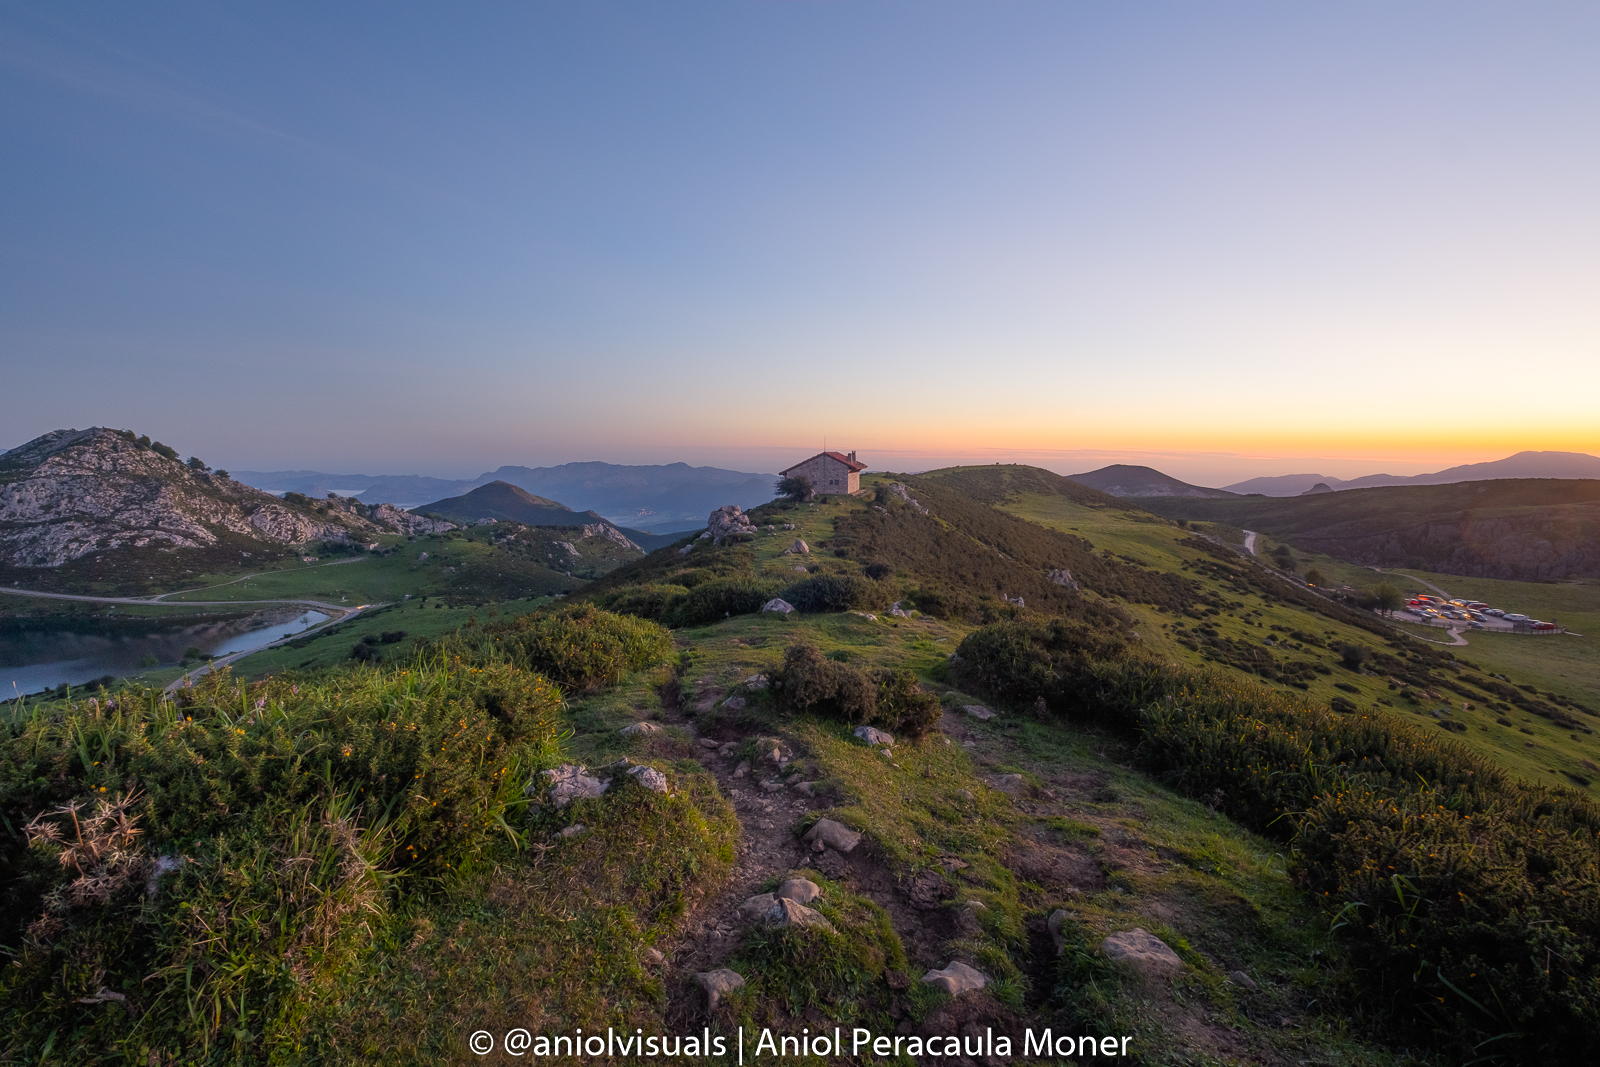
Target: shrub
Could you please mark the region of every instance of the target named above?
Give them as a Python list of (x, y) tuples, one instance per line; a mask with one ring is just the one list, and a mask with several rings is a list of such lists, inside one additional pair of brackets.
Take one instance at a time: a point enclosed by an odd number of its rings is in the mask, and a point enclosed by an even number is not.
[(910, 598), (917, 609), (924, 613), (940, 619), (960, 618), (971, 615), (974, 609), (975, 600), (966, 594), (935, 586), (921, 586), (911, 591)]
[(867, 565), (863, 570), (864, 575), (871, 579), (880, 581), (891, 576), (894, 572), (893, 566), (883, 562), (874, 562)]
[(781, 597), (802, 612), (814, 613), (835, 612), (870, 606), (876, 592), (870, 583), (856, 575), (823, 574), (801, 579), (783, 590)]
[(967, 636), (958, 648), (954, 668), (956, 676), (969, 686), (1017, 704), (1031, 704), (1042, 697), (1050, 707), (1061, 711), (1078, 698), (1082, 683), (1100, 664), (1115, 663), (1129, 654), (1128, 644), (1116, 633), (1059, 619), (1044, 620), (1032, 615), (987, 625)]
[(925, 735), (941, 718), (942, 707), (937, 697), (921, 691), (914, 673), (908, 670), (881, 669), (873, 673), (877, 686), (874, 716), (873, 720), (898, 738), (915, 740)]
[(776, 584), (741, 577), (713, 579), (696, 585), (685, 593), (670, 598), (663, 608), (661, 620), (664, 625), (674, 628), (709, 624), (728, 616), (755, 613), (776, 594)]
[(458, 632), (438, 643), (441, 652), (481, 664), (508, 662), (521, 668), (540, 672), (572, 690), (585, 691), (618, 681), (624, 674), (663, 662), (674, 652), (670, 634), (658, 624), (629, 616), (613, 614), (586, 604), (521, 616), (512, 622)]
[(610, 611), (655, 621), (661, 620), (667, 604), (672, 598), (688, 592), (684, 585), (652, 584), (627, 587), (605, 595), (600, 600), (601, 606)]
[[(361, 668), (322, 684), (241, 686), (221, 671), (171, 701), (153, 689), (30, 714), (0, 724), (0, 813), (16, 832), (0, 835), (0, 938), (12, 958), (0, 972), (0, 1041), (7, 1059), (52, 1047), (60, 1062), (147, 1062), (182, 1048), (184, 1062), (267, 1062), (299, 1039), (295, 1023), (326, 980), (366, 948), (384, 914), (423, 904), (423, 895), (490, 859), (512, 828), (528, 777), (553, 761), (558, 690), (543, 679), (507, 665), (465, 668), (437, 659), (390, 672)], [(120, 999), (122, 1007), (83, 1008), (82, 998)]]
[(876, 709), (876, 688), (862, 672), (845, 664), (828, 659), (812, 644), (798, 643), (786, 649), (783, 663), (773, 678), (773, 687), (782, 705), (792, 711), (810, 711), (856, 723), (868, 723)]

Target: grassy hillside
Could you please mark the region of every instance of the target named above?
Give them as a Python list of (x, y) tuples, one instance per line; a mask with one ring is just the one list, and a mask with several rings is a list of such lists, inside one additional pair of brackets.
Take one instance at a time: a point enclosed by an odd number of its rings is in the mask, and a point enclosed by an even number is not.
[(1589, 479), (1507, 479), (1431, 486), (1391, 486), (1289, 498), (1242, 498), (1226, 500), (1157, 499), (1141, 500), (1150, 510), (1167, 517), (1225, 522), (1236, 527), (1266, 532), (1306, 549), (1365, 565), (1425, 569), (1444, 573), (1517, 580), (1600, 578), (1600, 481)]
[[(1008, 1034), (1019, 1063), (1024, 1032), (1128, 1037), (1132, 1061), (1153, 1064), (1463, 1064), (1497, 1052), (1510, 1064), (1563, 1063), (1600, 1039), (1600, 973), (1590, 961), (1600, 934), (1600, 814), (1582, 792), (1522, 782), (1582, 764), (1553, 753), (1562, 730), (1590, 743), (1585, 711), (1541, 683), (1530, 692), (1291, 581), (1227, 546), (1237, 530), (1174, 523), (1028, 468), (971, 468), (868, 481), (865, 495), (757, 508), (755, 536), (721, 547), (689, 539), (603, 573), (561, 605), (445, 606), (419, 597), (263, 662), (162, 703), (154, 692), (23, 708), (0, 739), (8, 963), (0, 975), (0, 1060), (84, 1062), (513, 1063), (518, 1057), (468, 1050), (473, 1030), (679, 1035), (821, 1034), (861, 1026), (894, 1038)], [(145, 834), (102, 873), (118, 884), (94, 897), (74, 890), (64, 803), (93, 803), (101, 786)], [(825, 929), (769, 928), (738, 913), (741, 903), (794, 877), (811, 881)], [(1173, 951), (1170, 970), (1144, 973), (1108, 959), (1108, 936), (1147, 930)], [(556, 807), (542, 772), (565, 763), (609, 783), (603, 794)], [(984, 989), (951, 998), (921, 977), (956, 961), (982, 972)], [(856, 847), (814, 849), (800, 837), (826, 818), (862, 835)], [(712, 1006), (696, 975), (730, 967), (745, 983)], [(149, 897), (142, 878), (158, 855), (187, 861)], [(59, 833), (31, 849), (19, 828), (42, 815)], [(869, 745), (854, 734), (865, 723), (896, 735)], [(776, 595), (801, 608), (789, 614), (756, 610)], [(483, 544), (439, 542), (462, 559)]]

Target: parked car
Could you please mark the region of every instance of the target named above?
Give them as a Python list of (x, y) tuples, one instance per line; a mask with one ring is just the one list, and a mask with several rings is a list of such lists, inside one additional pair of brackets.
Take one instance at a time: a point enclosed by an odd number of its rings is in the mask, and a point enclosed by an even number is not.
[(1506, 614), (1503, 616), (1507, 621), (1516, 622), (1525, 622), (1530, 621), (1528, 616), (1524, 614)]
[(1532, 625), (1532, 629), (1542, 631), (1552, 631), (1557, 629), (1556, 624), (1547, 622), (1537, 622)]
[(1506, 615), (1504, 610), (1496, 608), (1488, 608), (1484, 610), (1484, 614), (1490, 616), (1502, 617)]

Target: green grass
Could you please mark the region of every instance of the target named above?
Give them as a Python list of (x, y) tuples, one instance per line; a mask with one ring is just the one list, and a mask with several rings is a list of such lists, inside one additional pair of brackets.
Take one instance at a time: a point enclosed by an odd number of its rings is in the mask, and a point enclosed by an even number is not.
[[(918, 743), (897, 742), (891, 759), (860, 743), (843, 724), (807, 715), (786, 716), (760, 698), (738, 720), (741, 732), (779, 737), (795, 754), (785, 779), (815, 781), (827, 816), (861, 830), (897, 882), (920, 878), (942, 888), (936, 914), (949, 917), (970, 900), (984, 905), (969, 926), (955, 925), (944, 957), (912, 966), (941, 965), (953, 956), (974, 961), (1030, 1019), (1076, 1020), (1086, 1031), (1134, 1034), (1149, 1063), (1196, 1062), (1195, 1020), (1241, 1030), (1250, 1047), (1271, 1060), (1379, 1064), (1406, 1062), (1367, 1041), (1371, 1025), (1353, 1005), (1354, 978), (1319, 909), (1299, 893), (1288, 873), (1282, 847), (1243, 831), (1220, 815), (1128, 769), (1129, 751), (1103, 734), (1055, 722), (1003, 717), (986, 724), (962, 717), (978, 744), (970, 749), (936, 734)], [(852, 664), (890, 662), (905, 639), (844, 614), (772, 622), (735, 619), (679, 634), (690, 656), (685, 679), (697, 692), (776, 667), (785, 641), (806, 640), (827, 651), (852, 651)], [(778, 962), (784, 982), (759, 979), (734, 1001), (732, 1019), (763, 1026), (813, 1010), (830, 1020), (854, 1011), (859, 1025), (877, 1025), (895, 998), (874, 974), (892, 969), (893, 942), (862, 933), (855, 943), (881, 946), (882, 956), (814, 964), (834, 980), (800, 982), (787, 970), (804, 951), (826, 954), (831, 943), (771, 945), (760, 939), (739, 957), (755, 966)], [(1070, 937), (1090, 951), (1108, 933), (1143, 925), (1177, 945), (1195, 969), (1158, 1011), (1141, 983), (1102, 966), (1084, 981), (1071, 957), (1060, 962), (1039, 942), (1043, 921), (1059, 907), (1070, 913)], [(1110, 877), (1099, 891), (1079, 893), (1027, 873), (1018, 853), (1037, 847), (1074, 850)], [(1014, 799), (990, 785), (994, 775), (1017, 771), (1057, 796)], [(1225, 979), (1236, 968), (1251, 973), (1265, 991), (1251, 998)], [(931, 1015), (943, 1006), (908, 994), (902, 1008), (916, 1018)], [(983, 700), (934, 682), (950, 707)], [(591, 728), (610, 732), (629, 715), (616, 708)], [(857, 909), (862, 902), (829, 883), (825, 895)], [(942, 674), (942, 653), (922, 670), (925, 678)], [(869, 910), (855, 913), (866, 928), (877, 930)], [(1275, 1024), (1279, 1013), (1295, 1017), (1293, 1030)], [(940, 623), (944, 633), (959, 634), (969, 627)]]

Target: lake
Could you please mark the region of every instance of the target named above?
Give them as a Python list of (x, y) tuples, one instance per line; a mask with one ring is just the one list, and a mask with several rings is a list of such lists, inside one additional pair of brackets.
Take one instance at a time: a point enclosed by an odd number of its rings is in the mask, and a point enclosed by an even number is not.
[(79, 685), (109, 675), (121, 677), (148, 669), (152, 658), (158, 666), (175, 666), (189, 649), (199, 649), (203, 658), (213, 658), (258, 647), (321, 624), (330, 617), (322, 613), (287, 607), (184, 624), (182, 617), (119, 620), (111, 632), (81, 632), (82, 628), (54, 619), (13, 619), (0, 633), (0, 699), (35, 693), (64, 684)]

